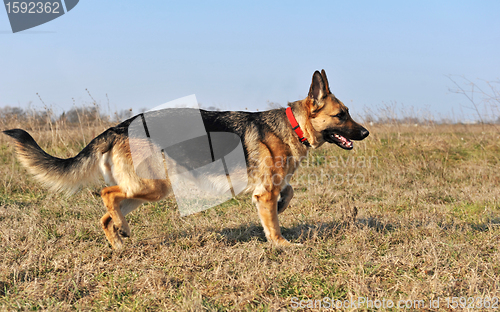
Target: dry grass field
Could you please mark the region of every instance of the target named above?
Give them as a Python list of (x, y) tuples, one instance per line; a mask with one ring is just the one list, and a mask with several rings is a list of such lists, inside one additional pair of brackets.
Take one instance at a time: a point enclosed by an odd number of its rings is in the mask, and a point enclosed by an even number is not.
[[(441, 298), (439, 310), (448, 310), (445, 299), (454, 297), (473, 298), (500, 297), (500, 130), (495, 125), (368, 125), (371, 135), (348, 152), (332, 145), (312, 152), (292, 180), (296, 194), (290, 207), (279, 217), (285, 238), (304, 246), (281, 249), (273, 247), (266, 242), (257, 214), (248, 194), (200, 213), (180, 218), (174, 199), (143, 206), (127, 216), (133, 233), (121, 251), (111, 251), (98, 221), (105, 211), (98, 193), (101, 186), (91, 186), (70, 197), (49, 193), (38, 185), (15, 160), (12, 141), (3, 134), (0, 139), (0, 310), (35, 310), (64, 311), (68, 310), (175, 311), (258, 311), (293, 310), (293, 303), (304, 299), (303, 306), (326, 297), (336, 300), (412, 300), (424, 300), (427, 309), (431, 299)], [(62, 157), (73, 156), (96, 135), (111, 124), (103, 121), (71, 126), (60, 124), (30, 124), (12, 120), (3, 122), (2, 129), (17, 127), (29, 128), (34, 137), (47, 152)], [(358, 310), (379, 310), (363, 305)]]

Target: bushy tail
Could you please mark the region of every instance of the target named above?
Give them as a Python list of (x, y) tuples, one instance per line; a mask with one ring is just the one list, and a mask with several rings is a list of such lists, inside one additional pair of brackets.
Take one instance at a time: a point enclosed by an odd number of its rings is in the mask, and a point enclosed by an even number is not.
[(98, 165), (103, 153), (107, 152), (112, 146), (112, 140), (109, 130), (103, 133), (90, 142), (79, 154), (72, 158), (64, 159), (51, 156), (41, 149), (29, 133), (21, 129), (14, 129), (2, 131), (16, 140), (16, 150), (18, 158), (24, 167), (39, 181), (52, 191), (64, 191), (71, 194), (75, 192), (82, 186), (97, 180), (99, 176)]

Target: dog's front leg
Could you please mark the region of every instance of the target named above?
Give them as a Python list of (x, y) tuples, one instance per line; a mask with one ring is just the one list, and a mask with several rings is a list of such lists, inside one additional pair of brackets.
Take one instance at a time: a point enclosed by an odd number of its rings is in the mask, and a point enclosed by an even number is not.
[(268, 187), (268, 190), (262, 185), (255, 189), (252, 199), (257, 206), (258, 212), (267, 240), (274, 244), (281, 246), (288, 246), (291, 244), (286, 239), (282, 237), (278, 220), (277, 201), (279, 193), (279, 189), (275, 187)]

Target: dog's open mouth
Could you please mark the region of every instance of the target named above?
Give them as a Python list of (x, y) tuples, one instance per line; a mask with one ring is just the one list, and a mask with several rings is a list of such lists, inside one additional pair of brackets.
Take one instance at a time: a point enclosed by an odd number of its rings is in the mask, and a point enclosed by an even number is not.
[(330, 143), (334, 143), (341, 147), (341, 148), (349, 150), (353, 148), (353, 142), (347, 138), (341, 135), (335, 133), (331, 133), (329, 134), (328, 135), (328, 140)]

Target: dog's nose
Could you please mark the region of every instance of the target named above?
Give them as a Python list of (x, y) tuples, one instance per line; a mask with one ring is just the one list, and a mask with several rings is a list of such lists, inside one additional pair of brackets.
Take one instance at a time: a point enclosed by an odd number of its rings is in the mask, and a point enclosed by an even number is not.
[(369, 134), (369, 131), (367, 129), (363, 129), (362, 131), (361, 129), (361, 135), (362, 139), (366, 138)]

